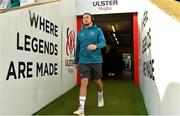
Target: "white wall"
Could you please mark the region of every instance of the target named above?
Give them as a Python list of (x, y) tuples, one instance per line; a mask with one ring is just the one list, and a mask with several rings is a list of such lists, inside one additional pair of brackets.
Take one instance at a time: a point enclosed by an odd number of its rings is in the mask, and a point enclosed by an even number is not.
[[(179, 67), (180, 63), (179, 58), (180, 60), (179, 50), (180, 48), (179, 43), (180, 23), (174, 19), (156, 6), (149, 2), (148, 1), (145, 5), (145, 9), (139, 12), (140, 42), (141, 53), (140, 58), (141, 63), (140, 68), (140, 85), (147, 109), (149, 114), (176, 114), (176, 115), (180, 114), (180, 109), (179, 111), (180, 103), (180, 88)], [(145, 19), (149, 18), (145, 24), (144, 29), (142, 25), (143, 19), (143, 14)], [(148, 65), (147, 62), (151, 61), (154, 60), (154, 63)], [(144, 53), (142, 51), (146, 48), (148, 49)], [(154, 80), (149, 76), (154, 75)], [(148, 43), (151, 43), (151, 46), (148, 48)], [(146, 62), (147, 65), (145, 67), (144, 62)], [(154, 72), (150, 69), (154, 68)], [(147, 39), (144, 39), (146, 35)], [(151, 36), (148, 36), (148, 32), (149, 34)], [(146, 76), (144, 70), (145, 68)]]
[[(0, 14), (0, 64), (1, 62), (0, 69), (0, 115), (9, 115), (14, 114), (19, 115), (28, 114), (32, 114), (52, 101), (74, 86), (76, 81), (76, 72), (72, 65), (71, 68), (75, 71), (70, 74), (69, 73), (64, 65), (65, 56), (64, 52), (66, 43), (65, 32), (66, 28), (69, 27), (76, 32), (76, 28), (75, 5), (75, 0), (67, 1), (62, 1), (21, 9)], [(58, 26), (57, 33), (58, 37), (39, 29), (39, 24), (37, 29), (33, 25), (31, 27), (29, 11), (44, 18), (54, 24)], [(33, 37), (36, 37), (38, 41), (43, 41), (50, 42), (55, 46), (57, 44), (57, 55), (53, 54), (53, 55), (46, 53), (34, 52), (31, 47)], [(37, 63), (45, 65), (46, 63), (50, 63), (57, 64), (57, 74), (47, 75), (37, 76)], [(25, 63), (27, 68), (27, 62), (30, 62), (29, 69), (28, 73), (33, 75), (27, 78), (27, 70), (25, 68), (24, 78), (22, 74), (20, 79), (16, 79), (12, 72), (13, 72), (13, 67), (9, 66), (11, 61), (13, 62), (16, 75), (18, 75), (19, 70), (18, 63), (20, 62)], [(62, 11), (68, 7), (61, 5), (66, 3), (70, 6), (69, 10), (66, 10), (67, 16)], [(25, 34), (31, 36), (31, 39), (25, 39)], [(32, 50), (29, 51), (25, 51), (24, 45)], [(16, 49), (18, 44), (23, 50)], [(36, 45), (44, 46), (42, 42), (41, 42)], [(66, 20), (68, 21), (70, 16), (72, 21), (66, 22)], [(17, 34), (19, 31), (19, 45)], [(43, 51), (44, 47), (40, 47), (40, 51)], [(67, 24), (62, 24), (64, 20)], [(7, 77), (8, 73), (10, 75), (8, 79)], [(21, 64), (20, 71), (23, 67)], [(66, 82), (66, 85), (62, 84)], [(46, 70), (47, 68), (43, 69)]]
[[(75, 0), (77, 1), (76, 3), (77, 11), (77, 15), (81, 15), (87, 12), (94, 14), (103, 14), (118, 13), (122, 13), (137, 12), (143, 7), (142, 0), (141, 2), (138, 0), (105, 0), (107, 1), (103, 0)], [(108, 3), (106, 2), (109, 1)], [(94, 1), (94, 6), (93, 4)]]
[[(73, 87), (76, 83), (76, 79), (75, 76), (77, 71), (76, 70), (74, 66), (75, 51), (77, 31), (76, 22), (76, 12), (75, 1), (71, 0), (65, 1), (65, 0), (61, 2), (61, 6), (60, 7), (64, 8), (63, 9), (61, 13), (62, 15), (63, 20), (62, 21), (62, 27), (63, 25), (62, 32), (63, 32), (62, 37), (63, 38), (62, 41), (63, 45), (62, 43), (62, 74), (65, 76), (62, 76), (62, 86), (63, 90), (62, 91), (63, 93), (67, 91), (68, 89)], [(64, 11), (66, 11), (71, 11), (68, 13)], [(69, 46), (68, 44), (69, 41)]]

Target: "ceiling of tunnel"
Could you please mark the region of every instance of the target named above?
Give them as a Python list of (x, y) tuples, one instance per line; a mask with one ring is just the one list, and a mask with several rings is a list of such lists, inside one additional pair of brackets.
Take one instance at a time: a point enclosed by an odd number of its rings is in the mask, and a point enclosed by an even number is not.
[[(95, 24), (102, 29), (106, 39), (108, 45), (114, 45), (122, 48), (123, 47), (127, 49), (132, 49), (133, 31), (132, 30), (132, 14), (128, 13), (130, 14), (110, 14), (98, 15), (94, 15), (95, 20)], [(113, 31), (112, 26), (113, 25), (115, 29), (115, 31)]]

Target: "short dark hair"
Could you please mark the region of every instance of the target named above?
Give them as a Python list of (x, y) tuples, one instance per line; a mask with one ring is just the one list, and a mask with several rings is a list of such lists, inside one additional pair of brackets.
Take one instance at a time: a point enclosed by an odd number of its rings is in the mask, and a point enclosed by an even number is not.
[(85, 15), (90, 15), (91, 16), (91, 20), (93, 23), (94, 25), (94, 16), (92, 14), (88, 13), (85, 13), (81, 16), (83, 17)]

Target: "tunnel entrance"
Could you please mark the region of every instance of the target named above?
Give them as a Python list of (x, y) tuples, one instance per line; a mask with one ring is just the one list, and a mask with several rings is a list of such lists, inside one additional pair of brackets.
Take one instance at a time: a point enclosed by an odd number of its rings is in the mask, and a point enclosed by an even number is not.
[(132, 58), (134, 57), (133, 54), (133, 15), (130, 13), (123, 13), (119, 14), (108, 14), (98, 15), (94, 15), (95, 20), (95, 24), (103, 30), (104, 35), (106, 39), (107, 45), (106, 47), (102, 49), (103, 61), (104, 61), (102, 67), (103, 65), (103, 79), (109, 79), (132, 80), (133, 78), (133, 62)]
[[(134, 13), (130, 13), (104, 14), (93, 15), (95, 19), (95, 24), (101, 28), (102, 28), (104, 34), (107, 42), (107, 47), (103, 49), (102, 48), (103, 61), (104, 59), (103, 68), (103, 73), (104, 79), (109, 77), (117, 79), (126, 79), (133, 80), (135, 85), (139, 86), (139, 60), (140, 62), (139, 55), (139, 44), (138, 19), (138, 15), (135, 11)], [(77, 32), (79, 32), (82, 28), (82, 16), (77, 16)], [(78, 71), (77, 74), (77, 84), (80, 85), (80, 75)]]

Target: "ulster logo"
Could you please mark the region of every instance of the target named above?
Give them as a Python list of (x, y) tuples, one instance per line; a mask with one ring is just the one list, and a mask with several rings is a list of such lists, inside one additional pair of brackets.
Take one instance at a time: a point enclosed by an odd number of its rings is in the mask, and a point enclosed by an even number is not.
[(118, 0), (95, 0), (97, 1), (93, 1), (93, 6), (97, 7), (95, 6), (97, 6), (99, 10), (103, 10), (107, 11), (108, 10), (112, 10), (113, 6), (118, 5)]
[(66, 52), (67, 58), (65, 60), (65, 66), (68, 67), (68, 72), (70, 73), (74, 73), (74, 66), (73, 68), (74, 64), (75, 48), (75, 31), (68, 28), (67, 27), (67, 32), (66, 33), (67, 37), (66, 46)]
[(67, 56), (71, 56), (74, 57), (75, 55), (75, 33), (73, 29), (73, 31), (68, 28), (67, 29), (67, 35), (66, 48), (66, 52)]

